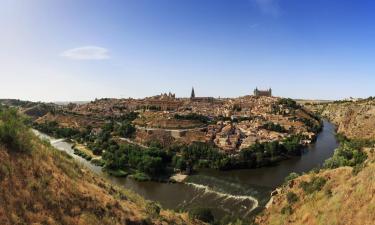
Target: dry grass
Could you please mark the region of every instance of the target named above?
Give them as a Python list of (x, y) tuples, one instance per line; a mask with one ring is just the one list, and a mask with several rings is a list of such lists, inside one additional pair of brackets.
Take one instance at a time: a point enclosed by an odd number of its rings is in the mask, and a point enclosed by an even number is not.
[(167, 211), (161, 211), (160, 216), (150, 215), (145, 208), (147, 202), (139, 196), (127, 190), (115, 187), (73, 162), (70, 156), (52, 148), (48, 143), (43, 143), (33, 137), (34, 150), (29, 154), (13, 152), (0, 145), (0, 224), (4, 225), (11, 224), (101, 224), (199, 224), (199, 222), (189, 221), (186, 216)]
[[(352, 174), (352, 168), (348, 167), (344, 167), (332, 170), (327, 170), (314, 174), (303, 175), (295, 180), (293, 184), (283, 188), (282, 194), (275, 196), (273, 205), (259, 217), (257, 219), (260, 224), (297, 224), (316, 225), (320, 224), (335, 225), (344, 225), (348, 224), (355, 225), (369, 225), (374, 224), (375, 218), (375, 166), (372, 154), (367, 161), (367, 166), (356, 175)], [(311, 180), (312, 176), (317, 176), (326, 178), (327, 182), (321, 190), (312, 194), (306, 194), (299, 186), (300, 182)], [(287, 205), (286, 194), (290, 191), (295, 192), (299, 197), (299, 201), (291, 206), (292, 210), (292, 214), (282, 214), (281, 209)]]

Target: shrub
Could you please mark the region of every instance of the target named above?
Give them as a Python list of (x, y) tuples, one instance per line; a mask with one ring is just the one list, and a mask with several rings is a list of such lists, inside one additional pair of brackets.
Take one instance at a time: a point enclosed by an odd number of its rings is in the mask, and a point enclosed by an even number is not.
[(299, 178), (299, 174), (294, 172), (291, 173), (285, 178), (285, 182), (286, 184), (290, 182), (289, 181), (296, 179), (298, 176)]
[(332, 193), (333, 195), (332, 190), (328, 189), (327, 189), (326, 188), (325, 193), (328, 197), (332, 197)]
[(128, 176), (128, 173), (125, 171), (120, 169), (114, 170), (109, 169), (105, 169), (105, 170), (109, 175), (117, 177), (124, 177)]
[(24, 123), (24, 121), (22, 117), (18, 115), (16, 110), (12, 109), (6, 109), (0, 111), (0, 143), (6, 145), (9, 149), (13, 151), (24, 152), (30, 152), (32, 149), (32, 135), (28, 128)]
[(292, 214), (292, 210), (293, 211), (291, 206), (289, 204), (288, 206), (284, 206), (281, 210), (281, 214), (288, 215)]
[(353, 167), (352, 173), (353, 175), (357, 175), (365, 166), (365, 163), (360, 163), (362, 164), (358, 164)]
[(262, 127), (262, 128), (267, 130), (272, 131), (283, 133), (287, 132), (285, 128), (279, 124), (271, 122), (269, 122), (265, 123)]
[(214, 221), (214, 217), (210, 209), (208, 208), (195, 208), (189, 211), (189, 215), (191, 218), (200, 220), (207, 223), (210, 223)]
[(102, 159), (93, 159), (92, 158), (91, 163), (97, 166), (99, 166), (103, 167), (105, 165), (105, 161)]
[(279, 105), (283, 105), (290, 108), (294, 109), (298, 109), (302, 107), (301, 106), (297, 104), (298, 103), (294, 100), (289, 98), (283, 98), (279, 100), (278, 103)]
[(209, 120), (209, 118), (205, 116), (193, 113), (185, 115), (183, 115), (175, 114), (174, 117), (176, 120), (187, 120), (198, 121), (202, 123), (207, 123)]
[(303, 189), (305, 193), (310, 194), (315, 193), (313, 192), (319, 191), (323, 188), (327, 181), (325, 178), (321, 177), (313, 177), (310, 182), (306, 182), (306, 181), (301, 182), (300, 187), (301, 188)]
[(159, 216), (161, 210), (161, 206), (158, 203), (154, 202), (148, 202), (146, 205), (146, 210), (150, 215), (154, 217)]
[(116, 128), (118, 134), (123, 137), (128, 138), (132, 137), (136, 130), (134, 126), (129, 122), (126, 121), (126, 122), (120, 124), (117, 128), (117, 130)]
[(137, 181), (143, 182), (146, 181), (150, 181), (151, 179), (147, 174), (139, 172), (135, 173), (133, 176), (132, 174), (132, 178), (133, 178)]
[(288, 192), (287, 195), (287, 200), (289, 204), (292, 204), (298, 201), (299, 198), (298, 197), (294, 192)]
[(345, 166), (349, 166), (353, 167), (360, 164), (365, 163), (363, 162), (367, 159), (367, 155), (365, 152), (361, 151), (361, 147), (365, 144), (357, 142), (346, 141), (340, 144), (340, 145), (335, 151), (333, 156), (325, 161), (324, 166), (325, 168), (329, 168), (332, 169)]

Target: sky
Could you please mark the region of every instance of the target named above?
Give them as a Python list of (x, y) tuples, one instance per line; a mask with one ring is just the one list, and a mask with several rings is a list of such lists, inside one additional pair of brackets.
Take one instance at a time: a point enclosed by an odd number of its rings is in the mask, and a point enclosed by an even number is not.
[(13, 98), (36, 101), (82, 101), (105, 97), (126, 98), (130, 97), (137, 98), (154, 95), (170, 91), (180, 98), (189, 96), (193, 85), (197, 96), (233, 97), (251, 94), (254, 88), (265, 89), (271, 88), (275, 96), (310, 99), (336, 99), (375, 96), (375, 1), (366, 0), (63, 0), (0, 0), (0, 98)]

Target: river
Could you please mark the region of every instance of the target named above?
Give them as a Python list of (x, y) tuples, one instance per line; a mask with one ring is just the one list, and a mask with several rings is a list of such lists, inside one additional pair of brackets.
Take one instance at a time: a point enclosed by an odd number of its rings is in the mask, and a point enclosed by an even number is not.
[(78, 161), (97, 174), (107, 179), (114, 184), (119, 185), (132, 190), (147, 199), (159, 202), (165, 208), (179, 210), (179, 209), (186, 210), (198, 206), (211, 208), (216, 218), (220, 218), (224, 215), (229, 215), (242, 218), (253, 216), (262, 209), (270, 198), (270, 192), (282, 184), (286, 176), (292, 172), (302, 173), (310, 170), (323, 164), (326, 159), (332, 156), (334, 150), (338, 145), (335, 135), (335, 127), (330, 123), (324, 120), (324, 127), (322, 132), (318, 136), (317, 141), (304, 149), (304, 153), (300, 157), (296, 157), (280, 162), (276, 166), (253, 169), (225, 171), (209, 170), (204, 170), (195, 175), (190, 176), (185, 183), (138, 182), (129, 178), (116, 178), (102, 172), (101, 167), (96, 166), (82, 158), (74, 154), (71, 144), (61, 139), (57, 140), (43, 134), (39, 135), (50, 140), (51, 144), (58, 149), (66, 152), (74, 157)]

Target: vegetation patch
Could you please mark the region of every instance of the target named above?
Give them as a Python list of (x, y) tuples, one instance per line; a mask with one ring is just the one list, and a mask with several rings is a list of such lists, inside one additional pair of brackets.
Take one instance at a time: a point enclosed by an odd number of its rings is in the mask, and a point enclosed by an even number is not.
[(105, 165), (105, 161), (101, 159), (95, 158), (91, 160), (91, 163), (97, 166), (99, 166), (103, 167)]
[(211, 210), (208, 208), (194, 208), (190, 210), (189, 213), (190, 218), (195, 219), (197, 219), (207, 223), (211, 223), (214, 222), (214, 217)]
[(262, 128), (267, 130), (272, 131), (283, 133), (286, 133), (287, 132), (285, 128), (279, 124), (277, 124), (272, 122), (269, 122), (265, 123), (262, 127)]
[(160, 214), (161, 208), (160, 204), (159, 204), (155, 202), (148, 202), (145, 207), (147, 212), (148, 212), (148, 214), (154, 217), (158, 217)]
[(175, 114), (174, 117), (175, 119), (180, 120), (187, 120), (198, 121), (205, 124), (208, 123), (209, 119), (208, 117), (201, 115), (193, 113), (185, 115), (183, 115)]
[(288, 215), (292, 214), (293, 212), (292, 207), (289, 205), (285, 206), (281, 209), (281, 214)]
[(80, 150), (76, 148), (72, 149), (74, 150), (74, 154), (79, 156), (89, 161), (93, 158), (92, 157), (83, 151)]
[(325, 161), (324, 166), (326, 168), (332, 169), (345, 166), (349, 166), (354, 167), (363, 163), (367, 158), (367, 154), (361, 149), (369, 145), (372, 145), (367, 142), (368, 141), (354, 140), (351, 141), (339, 136), (341, 142), (340, 145), (335, 151), (333, 156)]
[(298, 201), (299, 198), (298, 197), (294, 192), (288, 192), (286, 196), (287, 197), (287, 201), (289, 204), (293, 204)]
[(125, 177), (129, 175), (129, 173), (125, 171), (120, 169), (114, 170), (109, 169), (105, 169), (106, 172), (111, 175), (117, 177)]
[(141, 172), (138, 172), (132, 175), (130, 176), (137, 181), (141, 182), (150, 181), (151, 181), (151, 177), (146, 174)]
[(298, 173), (293, 172), (291, 173), (284, 179), (284, 183), (287, 184), (291, 181), (295, 179), (300, 176)]
[(319, 191), (323, 188), (327, 181), (326, 179), (322, 177), (318, 177), (314, 176), (311, 180), (310, 182), (304, 181), (301, 182), (299, 186), (299, 187), (303, 189), (306, 194), (311, 194), (315, 192)]
[(13, 151), (22, 152), (31, 152), (33, 148), (32, 139), (32, 135), (28, 128), (24, 122), (24, 118), (18, 115), (16, 110), (12, 109), (0, 108), (0, 143), (6, 146)]

